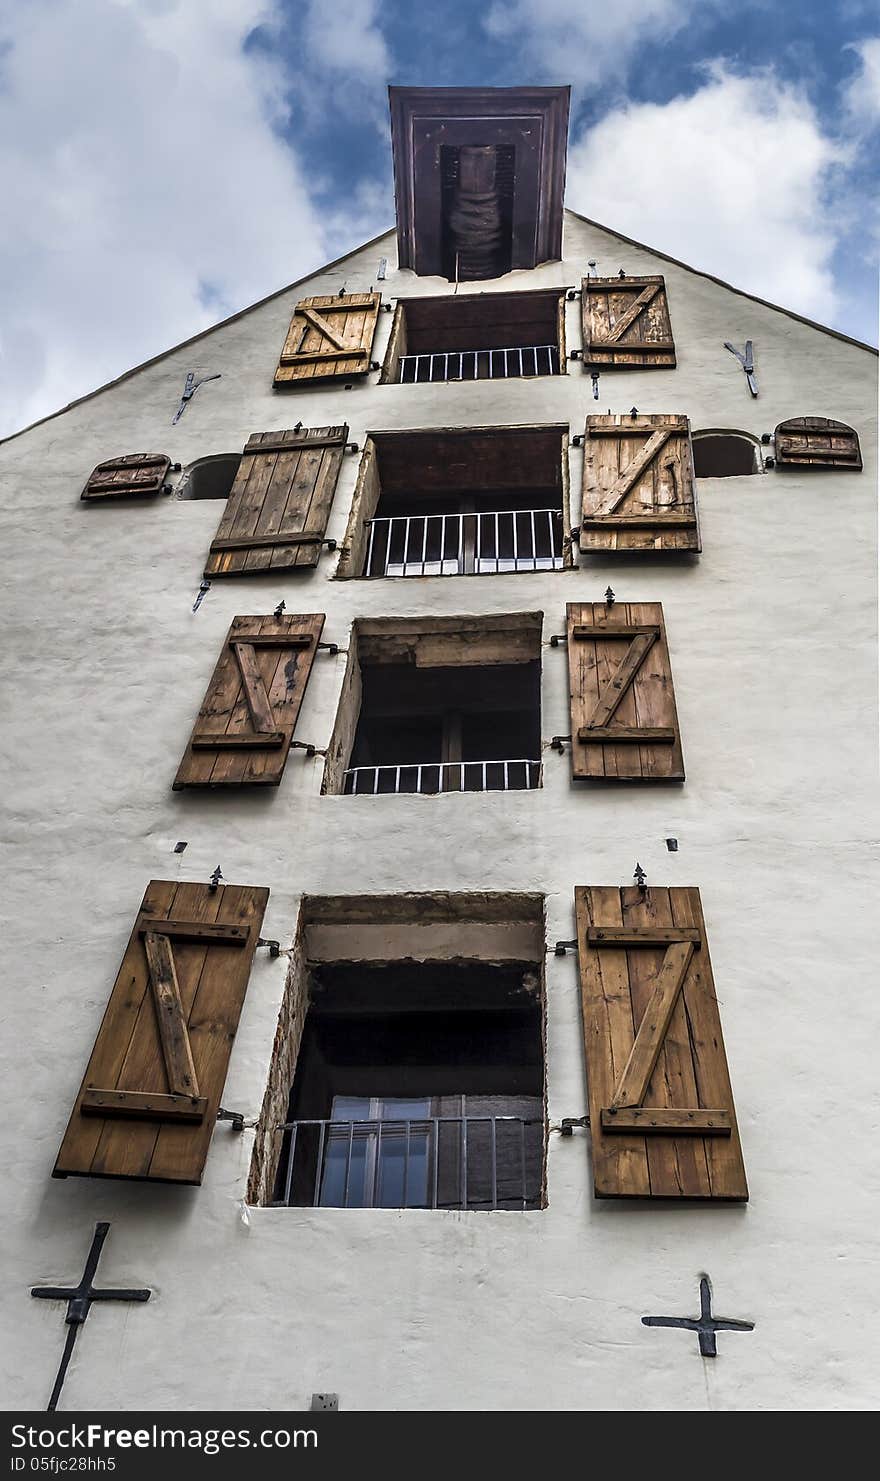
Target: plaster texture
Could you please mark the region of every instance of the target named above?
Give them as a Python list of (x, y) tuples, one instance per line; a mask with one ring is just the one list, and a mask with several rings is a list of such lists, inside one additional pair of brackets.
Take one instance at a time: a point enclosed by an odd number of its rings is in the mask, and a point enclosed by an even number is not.
[[(388, 257), (384, 297), (450, 292), (447, 282), (398, 271), (392, 233), (0, 447), (4, 591), (5, 941), (2, 1147), (6, 1172), (4, 1406), (43, 1408), (62, 1352), (64, 1306), (30, 1299), (30, 1285), (78, 1279), (97, 1219), (112, 1220), (98, 1280), (153, 1288), (148, 1306), (95, 1308), (75, 1347), (62, 1409), (306, 1409), (313, 1391), (339, 1392), (341, 1409), (874, 1409), (880, 1330), (865, 1295), (877, 1283), (876, 888), (877, 873), (876, 362), (871, 354), (565, 213), (565, 260), (460, 292), (578, 284), (591, 257), (601, 273), (665, 273), (678, 358), (675, 371), (603, 372), (597, 403), (578, 364), (565, 377), (468, 385), (323, 387), (275, 394), (271, 377), (295, 302), (306, 294), (365, 289)], [(50, 1178), (51, 1167), (145, 884), (152, 877), (205, 881), (219, 862), (226, 880), (271, 887), (263, 934), (292, 942), (302, 896), (446, 890), (538, 892), (547, 898), (547, 1085), (550, 1122), (586, 1111), (576, 958), (554, 958), (552, 942), (574, 936), (574, 885), (629, 883), (638, 859), (654, 884), (700, 886), (751, 1192), (749, 1206), (657, 1207), (593, 1201), (588, 1133), (548, 1137), (548, 1208), (534, 1214), (242, 1209), (254, 1134), (217, 1126), (201, 1189)], [(178, 499), (88, 508), (78, 494), (92, 466), (115, 453), (165, 449), (179, 463), (241, 448), (250, 432), (348, 421), (354, 441), (377, 429), (567, 421), (576, 434), (588, 413), (632, 407), (759, 435), (787, 416), (825, 414), (859, 430), (864, 473), (780, 472), (697, 484), (704, 552), (696, 563), (598, 558), (567, 572), (371, 581), (334, 579), (338, 552), (311, 572), (215, 581), (197, 614), (191, 612), (220, 504)], [(543, 738), (569, 731), (565, 648), (550, 648), (569, 600), (599, 600), (610, 582), (620, 600), (663, 602), (687, 769), (685, 786), (574, 790), (567, 759), (546, 749), (544, 787), (531, 793), (364, 798), (321, 795), (323, 759), (293, 752), (280, 790), (240, 797), (171, 792), (171, 783), (229, 622), (239, 612), (326, 611), (325, 638), (345, 647), (354, 617), (543, 612)], [(222, 1102), (256, 1119), (264, 1095), (287, 963), (258, 952)], [(701, 1272), (711, 1276), (716, 1314), (755, 1321), (753, 1333), (720, 1334), (717, 1360), (701, 1359), (693, 1333), (644, 1328), (642, 1314), (697, 1314)], [(325, 747), (332, 732), (347, 656), (317, 656), (296, 735)], [(345, 457), (327, 534), (342, 541), (359, 464)], [(759, 399), (721, 342), (754, 340)], [(186, 371), (223, 376), (203, 387), (172, 427)], [(570, 449), (573, 513), (579, 512), (582, 451)], [(567, 345), (580, 345), (579, 303), (568, 304)], [(381, 314), (374, 357), (382, 360), (392, 315)]]

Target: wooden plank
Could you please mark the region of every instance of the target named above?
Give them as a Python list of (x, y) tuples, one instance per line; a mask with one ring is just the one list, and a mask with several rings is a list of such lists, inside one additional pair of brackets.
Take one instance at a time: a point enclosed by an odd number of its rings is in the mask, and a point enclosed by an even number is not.
[(253, 536), (236, 539), (222, 539), (213, 541), (210, 547), (212, 553), (232, 551), (247, 551), (257, 549), (274, 549), (280, 546), (291, 546), (321, 543), (324, 538), (324, 532), (304, 531), (285, 536), (278, 534)]
[[(574, 623), (568, 635), (576, 640), (585, 640), (594, 641), (602, 638), (613, 639), (632, 638), (643, 635), (659, 636), (660, 630), (656, 623), (640, 624), (636, 625), (625, 623), (616, 624), (612, 622), (599, 620), (589, 623)], [(599, 610), (604, 611), (602, 604), (595, 604)]]
[(237, 641), (232, 644), (241, 672), (244, 695), (255, 731), (273, 734), (276, 730), (276, 724), (266, 692), (257, 659), (255, 648), (247, 642)]
[[(645, 1136), (652, 1196), (665, 1198), (708, 1197), (711, 1192), (704, 1141), (691, 1135), (651, 1135)], [(652, 1107), (693, 1109), (701, 1105), (694, 1083), (686, 1016), (680, 990), (674, 998), (668, 1022), (645, 1093), (643, 1105)], [(677, 944), (670, 946), (642, 946), (626, 951), (633, 1020), (637, 1033), (654, 999), (658, 976), (662, 976), (668, 951), (693, 953), (693, 943)], [(634, 885), (621, 890), (623, 918), (634, 926), (668, 928), (674, 926), (668, 890), (654, 887), (643, 893)]]
[(167, 919), (162, 921), (161, 926), (142, 921), (138, 927), (138, 933), (142, 939), (149, 933), (163, 935), (172, 940), (197, 944), (223, 945), (242, 948), (248, 945), (248, 929), (242, 927), (223, 925), (212, 925), (197, 921), (190, 921), (178, 919)]
[(587, 1084), (592, 1133), (592, 1162), (595, 1197), (648, 1197), (651, 1191), (645, 1137), (641, 1135), (605, 1137), (600, 1134), (601, 1109), (609, 1104), (618, 1077), (629, 1055), (634, 1038), (626, 956), (622, 952), (587, 948), (586, 932), (594, 926), (622, 927), (620, 892), (616, 887), (575, 889), (577, 935), (580, 944), (579, 961)]
[(274, 441), (257, 442), (252, 446), (250, 440), (243, 451), (249, 456), (263, 454), (282, 453), (309, 450), (321, 450), (332, 447), (340, 447), (344, 449), (347, 435), (347, 429), (343, 429), (346, 435), (323, 438), (315, 438), (308, 435), (293, 435)]
[(304, 307), (299, 311), (304, 319), (320, 332), (337, 350), (350, 352), (354, 347), (347, 342), (341, 333), (336, 331), (329, 323), (316, 309)]
[(701, 932), (704, 947), (693, 959), (682, 993), (682, 1007), (687, 1020), (694, 1077), (697, 1094), (691, 1104), (726, 1107), (731, 1119), (731, 1136), (727, 1138), (706, 1138), (705, 1147), (712, 1198), (746, 1202), (749, 1195), (728, 1064), (718, 1006), (699, 892), (695, 887), (669, 890), (673, 919), (677, 928), (695, 928)]
[(637, 1031), (633, 1047), (611, 1100), (611, 1108), (641, 1106), (658, 1056), (661, 1050), (677, 999), (694, 950), (692, 942), (676, 942), (668, 945), (654, 988)]
[(587, 934), (588, 943), (594, 945), (616, 946), (620, 948), (667, 945), (675, 943), (692, 943), (698, 947), (701, 943), (701, 934), (698, 928), (692, 927), (664, 926), (612, 927), (592, 927)]
[[(602, 344), (609, 345), (617, 343), (623, 334), (632, 327), (636, 320), (658, 292), (661, 285), (657, 283), (646, 287), (640, 291), (628, 310), (616, 323)], [(593, 347), (599, 347), (599, 342), (593, 341)]]
[(657, 633), (640, 635), (632, 639), (626, 653), (600, 692), (594, 711), (589, 717), (584, 728), (588, 730), (594, 727), (604, 727), (615, 712), (657, 636)]
[[(628, 415), (622, 416), (594, 415), (587, 418), (585, 434), (588, 439), (615, 440), (650, 435), (657, 427), (660, 418), (655, 416), (638, 416), (634, 418)], [(662, 416), (662, 426), (673, 435), (687, 432), (689, 428), (688, 418), (671, 414)]]
[(601, 1114), (601, 1127), (604, 1132), (615, 1134), (640, 1134), (691, 1135), (729, 1137), (732, 1132), (730, 1113), (725, 1109), (689, 1109), (648, 1107), (604, 1108)]
[(170, 1094), (199, 1097), (199, 1088), (192, 1057), (170, 941), (167, 935), (146, 931), (143, 937), (148, 964), (159, 1033)]
[(695, 528), (697, 522), (695, 516), (682, 513), (668, 513), (658, 510), (656, 514), (591, 516), (582, 518), (582, 528), (656, 529), (666, 526), (676, 528)]
[(270, 631), (265, 633), (248, 634), (244, 636), (238, 636), (234, 634), (228, 639), (230, 646), (234, 649), (243, 644), (255, 649), (264, 648), (284, 648), (307, 649), (312, 645), (314, 639), (311, 633)]
[(81, 1113), (85, 1116), (99, 1116), (103, 1118), (114, 1116), (130, 1117), (155, 1121), (170, 1120), (185, 1122), (200, 1122), (204, 1117), (207, 1106), (207, 1098), (187, 1095), (96, 1089), (87, 1089), (82, 1095), (80, 1103)]
[(368, 353), (367, 349), (360, 347), (348, 347), (341, 349), (302, 351), (290, 356), (281, 355), (280, 366), (296, 366), (314, 363), (347, 361), (366, 357)]
[(578, 743), (595, 743), (608, 741), (615, 744), (626, 743), (674, 743), (676, 736), (675, 729), (668, 727), (584, 726), (577, 733)]
[(225, 1085), (228, 1065), (248, 985), (248, 979), (269, 893), (267, 889), (248, 886), (226, 885), (218, 913), (224, 923), (248, 926), (252, 949), (244, 954), (212, 947), (196, 983), (189, 1013), (189, 1033), (196, 1070), (209, 1103), (202, 1123), (194, 1128), (164, 1122), (160, 1127), (149, 1169), (151, 1179), (200, 1183)]
[(194, 750), (243, 749), (251, 748), (268, 749), (280, 747), (288, 741), (287, 733), (278, 731), (255, 734), (236, 734), (219, 736), (209, 735), (192, 735), (190, 745)]
[(592, 517), (613, 513), (666, 444), (671, 434), (668, 429), (662, 428), (653, 432), (644, 445), (621, 473), (613, 485), (590, 512)]
[(151, 1019), (156, 1022), (150, 994), (147, 964), (139, 929), (144, 916), (156, 924), (171, 913), (178, 886), (176, 882), (152, 881), (146, 891), (119, 968), (116, 983), (110, 996), (69, 1122), (56, 1159), (52, 1175), (87, 1174), (92, 1170), (103, 1129), (102, 1123), (94, 1118), (84, 1118), (79, 1111), (80, 1096), (88, 1089), (97, 1086), (117, 1087), (129, 1044), (135, 1032), (144, 1000)]

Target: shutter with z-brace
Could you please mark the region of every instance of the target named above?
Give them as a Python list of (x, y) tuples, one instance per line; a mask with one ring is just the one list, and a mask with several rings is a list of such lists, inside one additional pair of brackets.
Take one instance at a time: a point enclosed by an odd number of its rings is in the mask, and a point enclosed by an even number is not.
[(599, 1197), (726, 1200), (747, 1200), (747, 1186), (699, 893), (696, 888), (632, 888), (580, 887), (575, 892), (595, 1196)]
[(205, 568), (205, 577), (262, 573), (317, 566), (348, 435), (347, 424), (253, 434), (247, 442)]
[(195, 1184), (201, 1181), (269, 891), (260, 887), (151, 881), (141, 905), (53, 1171), (55, 1177), (74, 1175), (126, 1178)]
[(658, 603), (618, 604), (609, 610), (602, 603), (574, 603), (567, 606), (567, 646), (570, 678), (572, 779), (592, 781), (678, 782), (684, 779), (684, 765), (662, 606)]
[(276, 617), (242, 616), (234, 617), (203, 702), (190, 740), (172, 788), (236, 786), (277, 786), (281, 781), (298, 716), (325, 620), (324, 613)]
[(583, 553), (701, 551), (696, 505), (693, 457), (689, 420), (680, 414), (616, 415), (588, 416), (585, 429), (582, 516), (580, 547)]
[(586, 367), (595, 369), (628, 368), (674, 368), (676, 363), (664, 278), (660, 276), (624, 277), (610, 278), (585, 278), (582, 283), (583, 361)]
[(381, 300), (379, 292), (306, 298), (296, 305), (274, 378), (275, 387), (314, 383), (319, 380), (346, 379), (365, 374), (372, 368), (371, 351)]

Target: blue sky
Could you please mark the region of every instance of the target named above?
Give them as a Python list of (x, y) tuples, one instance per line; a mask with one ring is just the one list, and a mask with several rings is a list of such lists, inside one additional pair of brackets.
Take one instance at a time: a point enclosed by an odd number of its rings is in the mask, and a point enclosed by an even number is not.
[(621, 0), (589, 6), (582, 0), (437, 0), (429, 7), (392, 0), (17, 0), (0, 0), (0, 178), (4, 200), (16, 203), (0, 225), (0, 434), (21, 426), (391, 226), (393, 214), (386, 89), (388, 81), (417, 85), (571, 83), (573, 91), (567, 202), (581, 212), (767, 298), (876, 343), (877, 180), (880, 127), (880, 16), (865, 0)]

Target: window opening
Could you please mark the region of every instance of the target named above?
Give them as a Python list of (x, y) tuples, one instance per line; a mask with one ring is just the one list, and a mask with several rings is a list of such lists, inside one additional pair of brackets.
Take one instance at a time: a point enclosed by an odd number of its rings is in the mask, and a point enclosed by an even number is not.
[(758, 451), (755, 443), (748, 437), (734, 433), (714, 433), (710, 434), (693, 434), (694, 469), (696, 477), (727, 477), (753, 474), (759, 471)]

